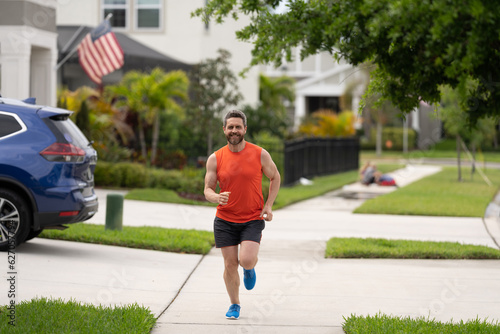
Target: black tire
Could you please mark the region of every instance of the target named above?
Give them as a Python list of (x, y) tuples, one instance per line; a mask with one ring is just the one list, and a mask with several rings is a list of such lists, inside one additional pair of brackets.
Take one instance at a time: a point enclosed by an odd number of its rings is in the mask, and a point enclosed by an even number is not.
[(21, 243), (25, 241), (30, 229), (32, 217), (31, 211), (25, 200), (16, 193), (10, 190), (4, 189), (0, 189), (0, 251), (11, 250)]
[(43, 233), (43, 229), (42, 229), (35, 231), (32, 229), (31, 228), (25, 240), (25, 242), (30, 240), (36, 237), (41, 234), (42, 231)]

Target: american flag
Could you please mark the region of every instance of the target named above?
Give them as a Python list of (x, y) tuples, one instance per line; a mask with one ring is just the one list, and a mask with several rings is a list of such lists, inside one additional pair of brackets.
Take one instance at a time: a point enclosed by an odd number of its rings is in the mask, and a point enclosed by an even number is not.
[(124, 63), (124, 53), (116, 38), (115, 34), (111, 30), (111, 26), (108, 19), (106, 19), (96, 28), (86, 35), (78, 47), (79, 60), (80, 64), (91, 80), (100, 85), (102, 82), (102, 77), (122, 67)]

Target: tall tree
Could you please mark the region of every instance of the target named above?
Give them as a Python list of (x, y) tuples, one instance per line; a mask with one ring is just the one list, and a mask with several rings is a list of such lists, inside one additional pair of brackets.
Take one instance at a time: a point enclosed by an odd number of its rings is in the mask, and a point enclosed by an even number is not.
[(158, 144), (160, 129), (160, 115), (164, 113), (172, 115), (173, 114), (179, 118), (183, 118), (184, 114), (184, 110), (180, 103), (187, 100), (187, 94), (189, 85), (189, 81), (185, 72), (181, 71), (173, 71), (166, 74), (161, 68), (157, 68), (152, 71), (150, 75), (145, 78), (147, 90), (144, 95), (147, 96), (148, 104), (152, 110), (153, 128), (151, 151), (150, 163), (154, 164), (156, 159)]
[[(443, 120), (446, 132), (450, 135), (455, 136), (456, 144), (458, 175), (458, 181), (462, 181), (461, 164), (461, 159), (462, 143), (468, 141), (472, 147), (473, 155), (472, 161), (473, 167), (471, 172), (473, 173), (475, 168), (475, 154), (476, 148), (488, 141), (492, 142), (495, 135), (495, 120), (491, 117), (480, 118), (477, 123), (477, 128), (473, 128), (466, 126), (466, 113), (460, 108), (460, 104), (463, 97), (462, 91), (458, 89), (452, 89), (449, 87), (442, 87), (442, 101), (439, 110), (439, 117)], [(470, 82), (468, 86), (474, 85), (474, 83)]]
[(474, 89), (466, 92), (465, 103), (461, 106), (472, 123), (484, 115), (500, 115), (500, 67), (495, 65), (500, 63), (500, 7), (497, 2), (485, 0), (466, 1), (456, 0), (367, 0), (345, 1), (317, 0), (288, 0), (288, 11), (279, 14), (273, 10), (282, 2), (278, 0), (212, 0), (192, 14), (208, 21), (213, 18), (220, 24), (228, 15), (237, 18), (239, 14), (247, 15), (252, 20), (247, 26), (236, 32), (238, 39), (254, 43), (251, 65), (262, 63), (273, 63), (278, 67), (284, 59), (292, 61), (292, 48), (300, 47), (302, 58), (324, 51), (330, 52), (335, 58), (342, 59), (355, 66), (369, 60), (378, 65), (370, 81), (371, 92), (380, 96), (379, 101), (389, 100), (404, 113), (410, 112), (422, 102), (440, 103), (440, 86), (448, 85), (454, 88), (470, 79), (478, 82)]
[(220, 130), (222, 114), (228, 107), (234, 107), (241, 101), (242, 97), (238, 89), (236, 76), (229, 67), (229, 62), (231, 55), (228, 50), (219, 49), (217, 57), (207, 59), (194, 66), (190, 73), (190, 103), (189, 112), (193, 118), (190, 122), (197, 121), (191, 126), (197, 126), (197, 131), (205, 135), (207, 143), (207, 156), (213, 152), (214, 142), (213, 134)]

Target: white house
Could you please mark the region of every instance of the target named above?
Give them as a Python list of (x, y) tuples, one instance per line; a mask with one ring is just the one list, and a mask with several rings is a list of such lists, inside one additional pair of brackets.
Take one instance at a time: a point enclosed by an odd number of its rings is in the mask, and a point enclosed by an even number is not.
[(39, 103), (51, 105), (56, 105), (56, 73), (54, 69), (57, 59), (56, 7), (59, 1), (55, 0), (18, 0), (14, 1), (0, 0), (0, 94), (6, 97), (21, 99), (36, 96)]

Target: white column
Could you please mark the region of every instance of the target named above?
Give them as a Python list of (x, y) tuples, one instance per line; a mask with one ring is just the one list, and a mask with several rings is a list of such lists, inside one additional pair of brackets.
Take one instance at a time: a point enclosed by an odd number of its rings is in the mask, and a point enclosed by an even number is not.
[(420, 112), (420, 107), (416, 108), (412, 111), (412, 127), (416, 132), (420, 131), (420, 124), (419, 120)]
[(363, 92), (363, 88), (360, 84), (353, 90), (352, 95), (351, 103), (352, 105), (352, 112), (354, 113), (355, 117), (355, 129), (359, 130), (360, 129), (362, 128), (362, 113), (358, 110), (360, 106), (361, 99)]
[(294, 127), (293, 125), (294, 131), (297, 131), (302, 120), (306, 115), (306, 101), (305, 96), (301, 94), (297, 94), (295, 101), (295, 108)]
[(33, 51), (31, 59), (31, 73), (30, 88), (31, 96), (36, 98), (37, 103), (40, 104), (52, 106), (56, 106), (56, 92), (57, 80), (55, 67), (57, 59), (57, 54), (55, 50), (43, 49), (37, 49)]
[(19, 99), (24, 99), (29, 97), (30, 93), (30, 66), (31, 46), (26, 40), (16, 39), (10, 32), (0, 37), (0, 63), (2, 64), (1, 79), (1, 85), (2, 89), (1, 94), (4, 97)]

